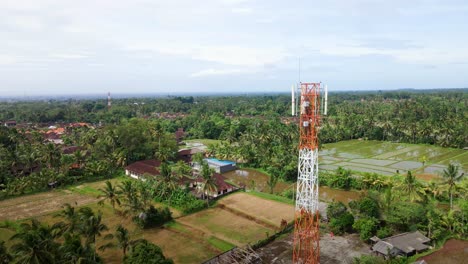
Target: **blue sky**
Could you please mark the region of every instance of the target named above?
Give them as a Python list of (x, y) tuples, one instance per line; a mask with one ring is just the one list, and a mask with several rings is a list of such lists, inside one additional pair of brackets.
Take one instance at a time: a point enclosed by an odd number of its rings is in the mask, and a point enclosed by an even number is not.
[(0, 0), (0, 95), (19, 95), (107, 93), (162, 93), (189, 92), (247, 92), (288, 91), (290, 86), (298, 80), (298, 62), (301, 57), (301, 81), (321, 81), (328, 84), (330, 90), (391, 89), (403, 88), (468, 87), (468, 1), (440, 1), (336, 0), (314, 1), (184, 0), (151, 1), (135, 0), (84, 0), (76, 1), (54, 0)]

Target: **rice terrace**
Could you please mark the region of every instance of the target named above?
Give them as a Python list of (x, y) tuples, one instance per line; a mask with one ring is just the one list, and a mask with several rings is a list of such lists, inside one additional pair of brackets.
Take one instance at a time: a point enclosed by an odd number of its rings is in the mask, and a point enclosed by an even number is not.
[(392, 176), (398, 173), (403, 175), (408, 171), (412, 171), (424, 180), (439, 178), (439, 175), (447, 166), (451, 162), (460, 165), (463, 171), (468, 171), (468, 151), (460, 149), (436, 147), (438, 146), (386, 142), (369, 140), (350, 140), (335, 143), (325, 144), (320, 154), (320, 168), (326, 170), (336, 170), (339, 166), (358, 172), (363, 172), (376, 173), (382, 175)]

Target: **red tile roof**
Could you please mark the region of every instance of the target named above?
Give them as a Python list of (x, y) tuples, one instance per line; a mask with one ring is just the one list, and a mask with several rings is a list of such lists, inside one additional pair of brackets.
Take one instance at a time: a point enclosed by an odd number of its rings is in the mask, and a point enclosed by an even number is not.
[[(236, 189), (236, 186), (232, 185), (225, 181), (224, 176), (220, 174), (216, 173), (214, 174), (213, 175), (213, 179), (214, 177), (216, 188), (217, 186), (217, 191), (224, 191), (230, 189), (230, 188), (235, 189)], [(200, 176), (192, 181), (199, 183), (203, 183), (204, 181), (202, 177)]]
[(159, 165), (160, 167), (161, 162), (153, 159), (149, 160), (138, 161), (127, 166), (125, 169), (135, 173), (142, 174), (148, 174), (154, 176), (159, 175), (160, 173), (158, 169)]

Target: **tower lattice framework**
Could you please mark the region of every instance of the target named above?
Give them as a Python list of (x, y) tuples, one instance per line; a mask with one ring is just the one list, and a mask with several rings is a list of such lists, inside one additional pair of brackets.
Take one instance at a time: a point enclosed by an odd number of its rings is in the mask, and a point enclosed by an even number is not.
[(301, 83), (300, 112), (300, 135), (299, 152), (298, 173), (297, 190), (295, 210), (295, 223), (293, 253), (293, 263), (309, 264), (310, 263), (319, 263), (320, 259), (319, 238), (319, 217), (318, 206), (318, 130), (320, 123), (320, 95), (321, 83)]

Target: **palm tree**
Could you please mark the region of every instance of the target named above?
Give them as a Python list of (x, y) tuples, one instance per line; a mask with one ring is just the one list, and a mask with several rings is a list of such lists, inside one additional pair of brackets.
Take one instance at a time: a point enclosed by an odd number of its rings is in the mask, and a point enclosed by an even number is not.
[(179, 179), (179, 174), (173, 173), (172, 172), (170, 167), (169, 166), (166, 162), (163, 162), (160, 167), (160, 175), (161, 175), (163, 180), (172, 190), (176, 188), (177, 184), (177, 180)]
[(87, 151), (77, 150), (73, 155), (76, 162), (79, 166), (81, 168), (86, 158)]
[(43, 160), (46, 164), (49, 169), (54, 168), (52, 167), (56, 168), (60, 160), (60, 155), (61, 155), (55, 144), (49, 143), (44, 147), (44, 153)]
[(19, 240), (19, 242), (10, 247), (17, 263), (32, 263), (36, 264), (47, 263), (54, 263), (58, 256), (56, 249), (58, 248), (58, 244), (54, 241), (55, 237), (50, 227), (43, 225), (36, 219), (32, 219), (31, 224), (25, 223), (21, 224), (20, 230), (16, 234), (11, 237), (11, 240)]
[(114, 236), (117, 240), (117, 246), (122, 249), (124, 257), (125, 257), (127, 250), (130, 245), (130, 240), (129, 231), (125, 228), (121, 226), (123, 225), (118, 225)]
[[(93, 257), (96, 261), (95, 245), (96, 247), (96, 236), (102, 236), (103, 232), (108, 231), (108, 226), (102, 223), (102, 212), (99, 211), (96, 215), (90, 207), (84, 207), (79, 210), (80, 221), (79, 230), (80, 234), (85, 237), (85, 247), (94, 247), (94, 255)], [(108, 234), (103, 238), (107, 240), (113, 238), (113, 234)], [(98, 249), (103, 250), (106, 248), (112, 246), (109, 244), (105, 244)]]
[(137, 193), (137, 189), (135, 187), (134, 183), (131, 181), (123, 181), (119, 186), (120, 192), (123, 196), (124, 203), (122, 204), (126, 207), (131, 211), (135, 212), (142, 208), (140, 199), (139, 198)]
[(97, 263), (100, 261), (94, 261), (96, 257), (91, 247), (83, 246), (80, 235), (67, 233), (64, 236), (64, 241), (62, 245), (60, 245), (59, 250), (61, 253), (61, 259), (60, 263), (68, 263), (72, 264), (81, 263)]
[(4, 241), (0, 241), (0, 264), (6, 264), (10, 263), (13, 259), (13, 257), (9, 254), (5, 245), (4, 246), (5, 242)]
[(202, 190), (207, 200), (207, 204), (208, 204), (209, 198), (209, 194), (217, 191), (217, 186), (215, 180), (213, 176), (213, 170), (209, 168), (209, 166), (205, 161), (202, 165), (202, 168), (200, 174), (202, 176), (203, 182), (203, 188)]
[(420, 184), (414, 175), (412, 175), (411, 171), (408, 171), (407, 175), (404, 180), (401, 186), (402, 191), (408, 195), (410, 201), (412, 202), (419, 199), (420, 198), (421, 186)]
[(67, 203), (62, 206), (63, 210), (58, 213), (55, 217), (60, 217), (64, 218), (66, 222), (59, 222), (54, 225), (59, 228), (60, 228), (62, 234), (63, 233), (74, 233), (74, 232), (77, 228), (79, 219), (78, 216), (77, 212), (75, 211), (75, 207), (71, 206), (71, 205)]
[(99, 203), (101, 206), (107, 199), (111, 205), (115, 213), (115, 204), (120, 205), (121, 203), (119, 197), (120, 193), (115, 186), (114, 187), (110, 181), (106, 181), (106, 186), (107, 187), (98, 189), (104, 194), (98, 196), (98, 198), (103, 198)]
[(450, 205), (451, 211), (453, 208), (453, 190), (456, 186), (458, 181), (459, 181), (463, 178), (464, 174), (459, 174), (459, 166), (450, 163), (447, 168), (443, 171), (442, 175), (445, 179), (444, 184), (448, 185), (449, 189), (450, 201)]
[(439, 184), (433, 181), (430, 181), (427, 185), (425, 189), (426, 193), (427, 193), (432, 196), (433, 199), (435, 199), (440, 196), (442, 195), (443, 191)]

